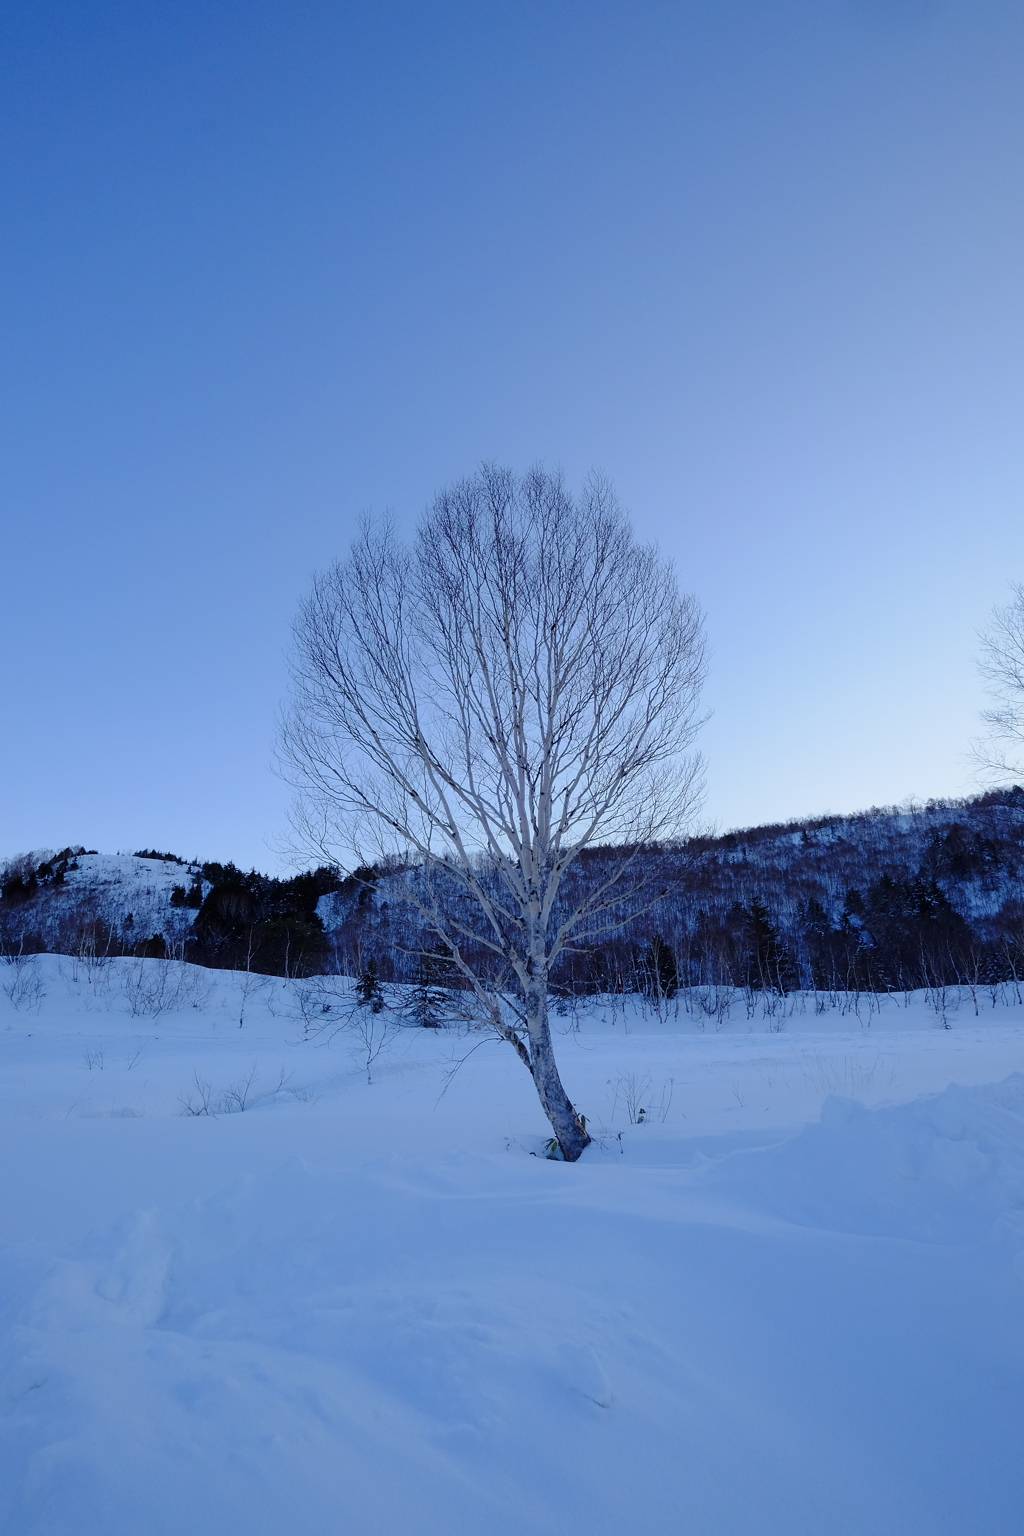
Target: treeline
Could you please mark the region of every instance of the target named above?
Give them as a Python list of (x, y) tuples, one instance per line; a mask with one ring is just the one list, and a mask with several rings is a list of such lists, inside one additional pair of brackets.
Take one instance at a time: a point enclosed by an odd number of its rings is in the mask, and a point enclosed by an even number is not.
[(252, 871), (245, 873), (232, 864), (206, 863), (194, 872), (190, 887), (176, 886), (170, 896), (172, 905), (196, 908), (196, 916), (185, 945), (184, 958), (205, 966), (299, 976), (332, 969), (332, 947), (316, 908), (321, 897), (337, 888), (341, 882), (338, 871), (324, 867), (281, 880)]
[[(734, 987), (783, 993), (797, 989), (884, 992), (963, 983), (980, 985), (1024, 978), (1024, 790), (1018, 787), (974, 798), (761, 827), (665, 846), (635, 848), (606, 918), (612, 931), (580, 942), (561, 957), (553, 984), (565, 996), (615, 992), (671, 997), (683, 987)], [(326, 866), (284, 880), (214, 862), (198, 863), (146, 848), (132, 858), (160, 862), (167, 892), (162, 919), (140, 934), (137, 914), (111, 905), (89, 881), (85, 848), (69, 848), (40, 860), (13, 860), (0, 882), (0, 946), (8, 953), (45, 949), (178, 957), (201, 965), (297, 976), (332, 971), (407, 983), (426, 992), (460, 988), (459, 973), (417, 909), (438, 900), (473, 930), (479, 918), (453, 887), (425, 889), (423, 870), (399, 863), (363, 867), (347, 875)], [(571, 912), (583, 889), (607, 880), (622, 858), (622, 849), (589, 849), (569, 871), (555, 921)], [(468, 939), (465, 948), (485, 970), (486, 949)], [(500, 889), (498, 871), (481, 866), (481, 878)], [(648, 892), (641, 912), (635, 888)]]
[[(581, 943), (562, 957), (554, 974), (555, 985), (567, 995), (629, 991), (671, 997), (682, 987), (739, 987), (785, 993), (796, 989), (885, 992), (959, 983), (980, 985), (1024, 978), (1024, 791), (1017, 787), (975, 798), (761, 827), (667, 847), (637, 849), (623, 885), (643, 885), (657, 897), (642, 914), (630, 918), (628, 896), (613, 915), (624, 920), (615, 936)], [(416, 982), (429, 952), (435, 976), (439, 963), (429, 929), (416, 915), (424, 903), (415, 868), (364, 869), (339, 886), (321, 906), (338, 968), (360, 975), (370, 960), (385, 980)], [(556, 922), (573, 908), (581, 885), (603, 882), (621, 856), (621, 850), (592, 849), (579, 860), (563, 890)], [(459, 895), (453, 888), (439, 899), (454, 907)], [(476, 966), (486, 965), (482, 947), (472, 954)], [(460, 915), (468, 927), (475, 921), (468, 905)], [(449, 966), (451, 986), (460, 984)]]

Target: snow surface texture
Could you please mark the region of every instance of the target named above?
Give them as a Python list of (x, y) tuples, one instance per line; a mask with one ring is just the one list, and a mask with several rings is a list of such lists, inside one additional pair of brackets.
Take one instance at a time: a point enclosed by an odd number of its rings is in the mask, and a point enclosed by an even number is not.
[(546, 1131), (525, 1073), (504, 1045), (481, 1044), (441, 1090), (476, 1039), (405, 1029), (366, 1074), (364, 1046), (348, 1031), (326, 1043), (304, 1040), (298, 984), (125, 958), (95, 965), (42, 957), (0, 969), (0, 1154), (4, 1171), (0, 1263), (0, 1529), (12, 1536), (227, 1536), (234, 1532), (410, 1536), (643, 1531), (717, 1536), (1020, 1535), (1024, 1516), (1024, 1008), (1015, 1004), (941, 1012), (921, 996), (864, 1015), (820, 1014), (791, 998), (782, 1017), (734, 1012), (718, 1032), (686, 1016), (598, 1006), (564, 1019), (560, 1051), (568, 1088), (600, 1134), (577, 1166), (540, 1157)]

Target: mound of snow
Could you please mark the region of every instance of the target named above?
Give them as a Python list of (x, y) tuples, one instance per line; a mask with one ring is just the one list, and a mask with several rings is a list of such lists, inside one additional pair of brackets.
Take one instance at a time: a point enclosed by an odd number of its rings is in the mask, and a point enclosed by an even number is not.
[(782, 1145), (753, 1155), (742, 1177), (758, 1209), (815, 1228), (936, 1243), (967, 1243), (997, 1232), (1024, 1251), (1024, 1075), (1017, 1073), (998, 1085), (970, 1088), (956, 1086), (905, 1105), (870, 1111), (855, 1100), (831, 1096), (823, 1104), (820, 1122)]

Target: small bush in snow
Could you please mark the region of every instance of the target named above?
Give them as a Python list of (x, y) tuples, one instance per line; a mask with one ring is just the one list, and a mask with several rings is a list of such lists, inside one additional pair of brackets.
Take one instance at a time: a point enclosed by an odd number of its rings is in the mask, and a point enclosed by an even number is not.
[(46, 993), (45, 983), (39, 971), (35, 956), (19, 956), (6, 957), (5, 964), (8, 974), (3, 981), (3, 989), (15, 1008), (21, 1011), (38, 1012)]

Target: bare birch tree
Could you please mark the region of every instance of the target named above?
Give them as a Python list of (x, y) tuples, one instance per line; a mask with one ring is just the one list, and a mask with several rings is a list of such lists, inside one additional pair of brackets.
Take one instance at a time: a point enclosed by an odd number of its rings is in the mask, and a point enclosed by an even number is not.
[[(365, 523), (347, 558), (318, 577), (295, 625), (293, 705), (283, 727), (283, 752), (307, 839), (329, 857), (398, 855), (415, 865), (399, 885), (443, 944), (476, 1016), (510, 1044), (530, 1073), (563, 1157), (575, 1161), (589, 1140), (585, 1124), (563, 1088), (554, 1057), (548, 1014), (549, 974), (561, 954), (618, 928), (652, 900), (642, 846), (681, 835), (700, 797), (700, 761), (691, 752), (705, 667), (701, 612), (655, 549), (637, 544), (608, 484), (594, 476), (575, 497), (560, 476), (537, 468), (523, 475), (485, 464), (477, 474), (441, 492), (422, 518), (413, 545), (403, 546), (391, 526)], [(599, 877), (565, 881), (584, 849), (607, 845)]]
[(981, 652), (978, 664), (994, 702), (994, 707), (982, 712), (981, 718), (989, 728), (989, 738), (975, 747), (975, 755), (983, 768), (990, 776), (1003, 780), (1024, 775), (1024, 584), (1012, 584), (1013, 599), (1008, 605), (994, 609), (988, 628), (980, 634)]

